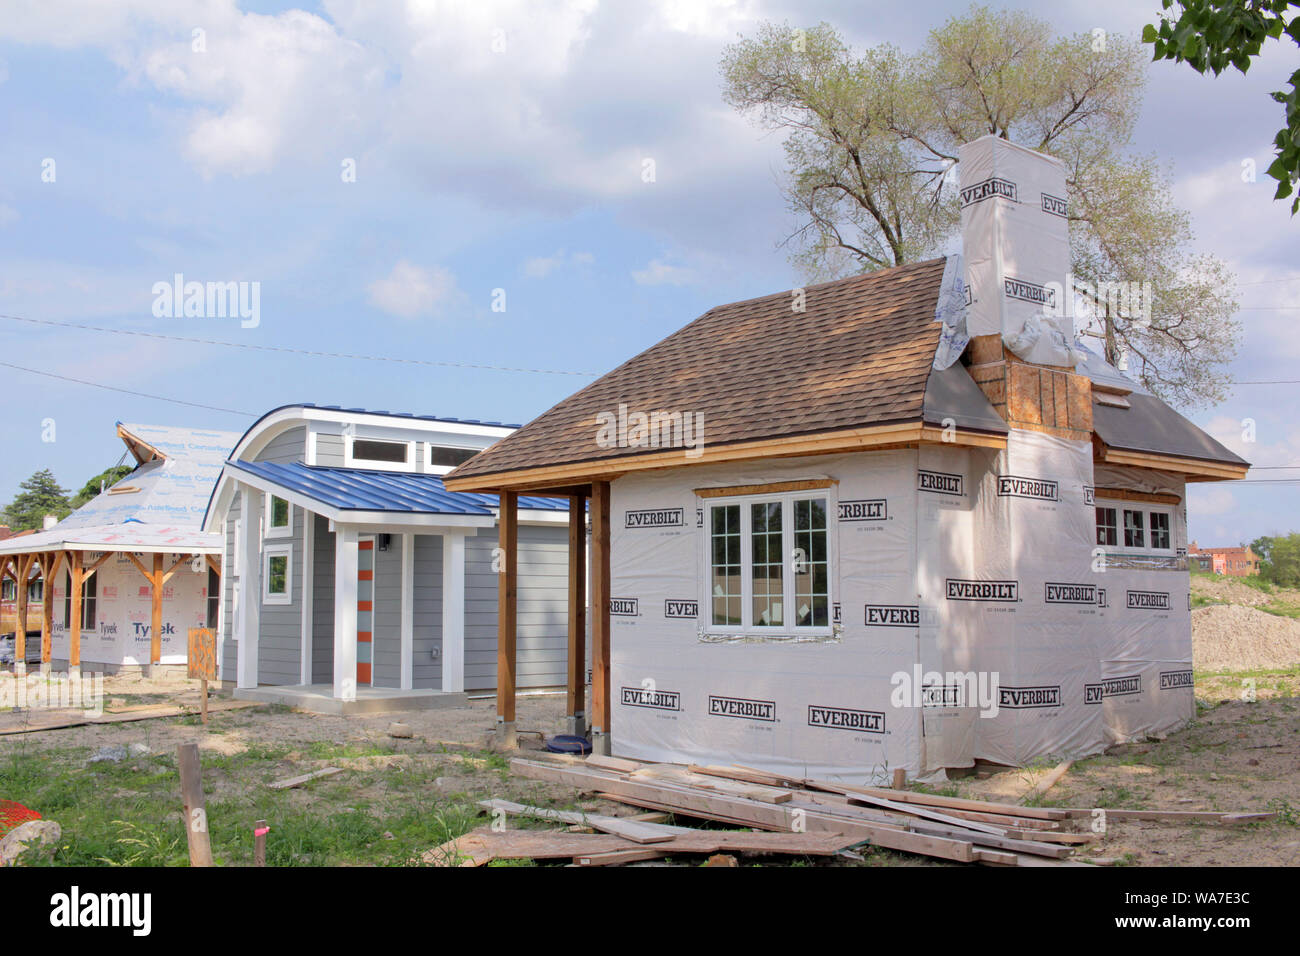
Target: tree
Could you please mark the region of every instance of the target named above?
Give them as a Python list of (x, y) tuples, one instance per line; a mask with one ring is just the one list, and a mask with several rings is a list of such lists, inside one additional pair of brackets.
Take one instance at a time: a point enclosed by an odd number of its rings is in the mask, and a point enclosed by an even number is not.
[(90, 479), (86, 483), (71, 501), (71, 507), (75, 510), (97, 497), (102, 491), (110, 487), (130, 474), (134, 468), (126, 465), (118, 465), (109, 468)]
[[(1165, 12), (1176, 4), (1183, 11), (1177, 19), (1164, 12), (1159, 26), (1148, 24), (1143, 29), (1142, 40), (1153, 47), (1154, 61), (1164, 59), (1187, 63), (1202, 75), (1209, 69), (1216, 77), (1230, 65), (1245, 74), (1267, 40), (1281, 38), (1284, 34), (1300, 46), (1300, 14), (1286, 22), (1288, 8), (1299, 6), (1291, 0), (1161, 0)], [(1289, 78), (1289, 90), (1275, 91), (1270, 96), (1284, 106), (1285, 125), (1273, 139), (1277, 157), (1265, 172), (1279, 182), (1274, 199), (1282, 199), (1291, 194), (1300, 180), (1300, 68)], [(1293, 216), (1300, 210), (1300, 193), (1290, 206)]]
[(66, 490), (59, 486), (53, 474), (47, 468), (37, 472), (20, 484), (20, 492), (4, 510), (4, 523), (16, 531), (42, 529), (45, 515), (54, 514), (61, 519), (72, 511)]
[(932, 32), (924, 48), (911, 56), (887, 44), (854, 54), (829, 24), (803, 30), (771, 22), (726, 48), (721, 65), (726, 102), (770, 129), (787, 131), (785, 198), (799, 225), (786, 239), (794, 261), (810, 279), (831, 278), (915, 261), (944, 252), (960, 227), (955, 168), (959, 145), (991, 133), (1058, 157), (1067, 165), (1073, 274), (1079, 286), (1097, 288), (1108, 282), (1148, 282), (1153, 293), (1150, 314), (1129, 316), (1101, 301), (1097, 318), (1078, 331), (1097, 341), (1108, 362), (1126, 366), (1152, 391), (1178, 406), (1210, 405), (1226, 396), (1227, 370), (1238, 340), (1232, 275), (1217, 258), (1190, 255), (1191, 222), (1172, 199), (1169, 171), (1154, 158), (1125, 152), (1140, 105), (1146, 70), (1140, 45), (1117, 35), (1054, 37), (1049, 24), (1024, 13), (976, 7)]
[(1267, 542), (1266, 557), (1261, 553), (1260, 577), (1277, 586), (1293, 588), (1300, 587), (1300, 531), (1289, 535), (1259, 540)]

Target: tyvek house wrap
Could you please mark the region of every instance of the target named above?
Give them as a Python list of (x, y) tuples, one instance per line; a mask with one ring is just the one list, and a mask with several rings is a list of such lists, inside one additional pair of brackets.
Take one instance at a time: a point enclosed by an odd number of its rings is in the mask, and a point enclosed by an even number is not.
[[(615, 753), (648, 760), (741, 763), (780, 772), (861, 781), (885, 779), (899, 766), (915, 776), (972, 764), (977, 758), (1018, 765), (1043, 755), (1079, 756), (1098, 751), (1112, 741), (1176, 726), (1192, 716), (1192, 693), (1180, 675), (1191, 670), (1186, 574), (1170, 573), (1179, 560), (1142, 568), (1095, 553), (1092, 458), (1089, 444), (1013, 429), (1005, 451), (933, 446), (905, 450), (672, 470), (620, 478), (613, 486), (611, 645), (612, 740)], [(836, 634), (832, 639), (744, 642), (710, 633), (705, 582), (705, 502), (693, 489), (820, 478), (838, 482), (826, 492), (838, 517), (831, 528)], [(900, 674), (973, 674), (995, 692), (996, 714), (982, 717), (979, 697), (955, 707), (949, 689), (901, 695)], [(1128, 594), (1169, 594), (1168, 600), (1144, 598), (1130, 602)], [(1181, 515), (1173, 534), (1186, 542)]]

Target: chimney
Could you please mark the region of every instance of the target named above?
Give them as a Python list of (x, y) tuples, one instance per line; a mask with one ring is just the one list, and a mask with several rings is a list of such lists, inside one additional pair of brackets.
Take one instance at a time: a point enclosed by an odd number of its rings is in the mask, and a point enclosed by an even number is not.
[(1055, 159), (989, 134), (959, 148), (960, 199), (962, 210), (962, 258), (970, 303), (966, 315), (972, 376), (1009, 425), (1052, 433), (1072, 440), (1092, 441), (1091, 387), (1088, 378), (1072, 373), (1082, 356), (1075, 344), (1072, 314), (1066, 177), (1064, 166)]
[(49, 530), (57, 525), (59, 518), (53, 514), (46, 514), (43, 519), (43, 530)]

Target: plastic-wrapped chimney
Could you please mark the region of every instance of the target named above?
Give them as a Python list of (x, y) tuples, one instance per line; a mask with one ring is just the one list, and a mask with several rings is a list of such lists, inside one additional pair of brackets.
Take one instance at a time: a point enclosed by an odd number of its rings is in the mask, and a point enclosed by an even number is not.
[(965, 328), (971, 338), (997, 334), (1008, 350), (1024, 362), (1073, 369), (1083, 357), (1074, 344), (1073, 309), (1061, 297), (1073, 294), (1069, 287), (1070, 259), (1065, 169), (1061, 161), (989, 134), (959, 148), (959, 173), (963, 255), (966, 285), (970, 295)]

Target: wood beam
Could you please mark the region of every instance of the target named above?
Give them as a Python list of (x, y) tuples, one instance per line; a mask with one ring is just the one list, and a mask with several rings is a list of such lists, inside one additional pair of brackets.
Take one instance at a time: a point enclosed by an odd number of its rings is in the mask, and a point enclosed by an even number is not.
[(162, 604), (162, 587), (164, 579), (163, 570), (163, 554), (154, 552), (153, 559), (153, 575), (151, 579), (151, 613), (150, 666), (160, 664), (161, 648)]
[[(592, 683), (592, 716), (593, 752), (608, 753), (611, 709), (610, 690), (610, 590), (611, 582), (610, 559), (610, 527), (611, 487), (609, 482), (598, 482), (593, 485), (591, 514), (592, 526), (592, 554), (591, 585), (593, 678)], [(601, 751), (596, 751), (598, 737)]]
[(14, 670), (15, 674), (25, 674), (26, 654), (26, 635), (28, 620), (28, 602), (27, 585), (31, 570), (36, 560), (36, 554), (26, 554), (15, 558), (15, 563), (19, 569), (19, 576), (16, 593), (16, 613)]
[(151, 573), (136, 557), (133, 553), (127, 552), (122, 552), (143, 576), (152, 583)]
[(220, 556), (208, 554), (205, 558), (207, 566), (220, 577), (222, 573)]
[(499, 519), (499, 554), (500, 562), (498, 586), (497, 735), (498, 746), (515, 747), (516, 684), (518, 509), (517, 493), (503, 490), (500, 494)]
[(70, 578), (70, 619), (67, 623), (69, 638), (69, 658), (68, 663), (70, 675), (75, 667), (79, 672), (81, 648), (82, 592), (83, 578), (82, 551), (68, 551)]
[[(182, 554), (178, 558), (161, 576), (160, 581), (165, 584), (175, 573), (181, 566), (193, 559), (194, 555), (186, 554)], [(161, 567), (161, 555), (156, 555), (155, 567)]]
[(61, 567), (63, 559), (63, 552), (49, 552), (42, 556), (43, 583), (41, 637), (41, 658), (43, 669), (49, 668), (52, 658), (52, 632), (53, 588), (55, 577)]
[(1151, 493), (1125, 489), (1096, 487), (1094, 491), (1094, 497), (1098, 498), (1177, 505), (1182, 501), (1181, 496), (1171, 493)]
[(100, 558), (91, 565), (83, 569), (83, 580), (88, 579), (116, 552), (109, 551), (103, 553)]
[(1006, 447), (1006, 435), (956, 429), (948, 433), (942, 427), (913, 423), (872, 426), (813, 435), (801, 435), (704, 447), (699, 457), (686, 459), (681, 449), (623, 456), (614, 458), (514, 470), (499, 473), (461, 477), (445, 476), (444, 482), (448, 490), (492, 492), (503, 487), (519, 490), (544, 489), (606, 481), (625, 473), (684, 466), (778, 457), (787, 457), (892, 448), (917, 443), (928, 443), (1001, 449)]
[(1105, 446), (1101, 451), (1100, 460), (1105, 464), (1124, 465), (1184, 474), (1189, 481), (1206, 480), (1233, 480), (1245, 477), (1250, 466), (1219, 462), (1211, 462), (1181, 457), (1142, 452), (1124, 451)]
[(814, 479), (723, 487), (706, 487), (694, 489), (695, 494), (702, 498), (725, 497), (761, 494), (773, 494), (794, 491), (813, 490), (833, 487), (838, 483), (838, 479)]
[(570, 725), (569, 730), (574, 735), (585, 736), (586, 726), (585, 697), (586, 618), (586, 500), (581, 494), (569, 497), (568, 570), (568, 624), (566, 710)]

